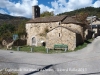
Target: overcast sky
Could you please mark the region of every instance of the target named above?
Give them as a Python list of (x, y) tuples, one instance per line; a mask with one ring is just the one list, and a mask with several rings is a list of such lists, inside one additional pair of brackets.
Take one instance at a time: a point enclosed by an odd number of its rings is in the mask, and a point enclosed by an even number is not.
[(32, 6), (37, 5), (39, 5), (41, 9), (41, 13), (44, 11), (54, 11), (54, 14), (57, 14), (70, 11), (81, 8), (90, 6), (95, 7), (100, 7), (100, 0), (0, 0), (0, 13), (5, 14), (7, 14), (15, 16), (22, 16), (26, 17), (31, 18), (32, 14)]

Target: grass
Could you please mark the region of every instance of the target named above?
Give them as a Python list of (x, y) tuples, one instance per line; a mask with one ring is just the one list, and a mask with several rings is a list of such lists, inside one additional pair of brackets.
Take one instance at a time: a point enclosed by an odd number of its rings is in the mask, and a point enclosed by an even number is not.
[[(45, 47), (40, 46), (38, 47), (26, 46), (19, 46), (19, 52), (20, 51), (31, 52), (31, 48), (33, 52), (45, 52)], [(17, 51), (18, 49), (18, 47), (15, 47), (14, 45), (13, 50)]]
[(76, 51), (84, 48), (94, 40), (92, 39), (88, 39), (90, 40), (86, 40), (83, 44), (76, 47), (74, 51)]
[[(20, 46), (19, 48), (21, 49), (19, 51), (31, 52), (32, 49), (32, 52), (39, 53), (47, 53), (47, 51), (45, 47), (41, 46), (36, 47), (34, 46), (35, 47), (29, 46)], [(74, 51), (76, 51), (84, 48), (90, 43), (94, 40), (92, 39), (90, 39), (86, 41), (81, 45), (77, 46)], [(59, 49), (58, 51), (57, 49), (55, 50), (53, 49), (48, 51), (49, 54), (54, 53), (65, 53), (64, 48), (63, 50)], [(12, 50), (17, 51), (18, 51), (18, 47), (14, 46)], [(66, 52), (73, 52), (73, 50), (69, 50)]]
[[(19, 51), (32, 52), (39, 53), (47, 53), (47, 51), (45, 47), (41, 46), (36, 47), (34, 46), (35, 47), (31, 46), (19, 46), (20, 50)], [(93, 41), (93, 39), (90, 39), (86, 41), (81, 45), (77, 46), (74, 51), (76, 51), (86, 47), (87, 45)], [(59, 49), (54, 50), (54, 49), (48, 51), (49, 54), (54, 53), (65, 53), (65, 50), (63, 49), (64, 50), (61, 49), (57, 50)], [(18, 47), (17, 46), (13, 46), (12, 50), (17, 51), (18, 51)], [(73, 50), (67, 50), (66, 52), (73, 52)], [(33, 51), (31, 51), (31, 50), (32, 50)]]
[[(47, 53), (47, 51), (45, 47), (41, 46), (36, 47), (34, 46), (35, 47), (29, 46), (20, 46), (19, 48), (21, 49), (19, 51), (31, 52), (31, 48), (32, 48), (32, 52), (39, 53)], [(48, 53), (64, 53), (64, 50), (57, 50), (51, 49), (53, 50), (49, 50)], [(17, 51), (18, 51), (18, 47), (14, 46), (12, 50)]]
[(76, 51), (84, 48), (89, 44), (85, 43), (84, 44), (77, 46), (74, 51)]

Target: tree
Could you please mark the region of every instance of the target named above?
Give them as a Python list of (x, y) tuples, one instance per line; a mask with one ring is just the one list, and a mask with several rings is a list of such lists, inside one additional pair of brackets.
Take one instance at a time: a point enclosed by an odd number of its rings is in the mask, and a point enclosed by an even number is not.
[(87, 24), (86, 18), (88, 17), (88, 13), (84, 12), (79, 12), (81, 13), (76, 14), (76, 19), (80, 22), (86, 24)]
[(77, 9), (73, 11), (61, 13), (57, 15), (62, 15), (75, 16), (73, 15), (78, 14), (82, 12), (88, 13), (88, 16), (94, 15), (95, 16), (100, 17), (100, 7), (96, 8), (92, 7), (84, 7), (86, 8)]
[(45, 11), (39, 16), (43, 17), (48, 16), (54, 16), (54, 12), (52, 11), (53, 12)]
[(84, 24), (84, 27), (90, 29), (90, 25), (89, 25), (87, 20), (85, 19), (88, 17), (88, 13), (84, 12), (80, 12), (79, 14), (76, 14), (76, 19), (80, 22)]
[(15, 26), (10, 24), (5, 24), (1, 26), (0, 27), (0, 37), (1, 41), (3, 38), (7, 38), (12, 37), (12, 35), (15, 29)]
[(26, 31), (25, 26), (27, 20), (23, 20), (18, 26), (16, 29), (15, 34), (18, 34), (19, 36), (24, 35), (26, 35)]

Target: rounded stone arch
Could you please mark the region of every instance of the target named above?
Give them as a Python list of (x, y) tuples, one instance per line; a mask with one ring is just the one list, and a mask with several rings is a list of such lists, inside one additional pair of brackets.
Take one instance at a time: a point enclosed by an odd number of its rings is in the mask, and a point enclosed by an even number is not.
[(33, 46), (36, 46), (37, 44), (37, 40), (35, 36), (33, 36), (31, 40)]

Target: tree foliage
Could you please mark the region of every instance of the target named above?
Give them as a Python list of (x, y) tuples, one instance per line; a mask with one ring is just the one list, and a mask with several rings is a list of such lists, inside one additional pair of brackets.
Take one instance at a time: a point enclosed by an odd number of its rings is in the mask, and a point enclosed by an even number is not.
[(6, 23), (0, 26), (0, 40), (1, 42), (3, 38), (9, 38), (13, 37), (13, 34), (18, 34), (19, 36), (24, 35), (26, 35), (25, 26), (25, 24), (27, 20), (23, 20), (20, 24), (16, 26), (17, 25), (8, 24)]
[[(85, 12), (80, 12), (80, 13), (76, 14), (76, 19), (77, 19), (77, 21), (81, 22), (82, 24), (84, 24), (83, 26), (84, 26), (83, 28), (85, 29), (88, 28), (89, 30), (90, 26), (87, 20), (86, 19), (88, 17), (88, 13), (85, 13)], [(85, 28), (84, 28), (85, 27)]]
[(92, 7), (86, 7), (84, 8), (78, 9), (73, 11), (67, 12), (65, 12), (57, 15), (64, 15), (73, 16), (80, 13), (85, 12), (83, 13), (88, 13), (88, 16), (92, 16), (90, 15), (100, 17), (100, 7), (96, 8)]
[(26, 30), (25, 27), (26, 21), (24, 19), (18, 26), (16, 29), (16, 33), (20, 35), (18, 36), (25, 34), (26, 34)]
[(39, 16), (43, 17), (50, 16), (54, 16), (54, 12), (52, 11), (53, 12), (45, 11)]
[(76, 14), (76, 19), (80, 22), (84, 24), (87, 24), (87, 20), (85, 19), (88, 17), (88, 13), (83, 12), (79, 12), (81, 13)]
[(20, 17), (12, 16), (5, 14), (0, 14), (0, 40), (1, 42), (3, 38), (10, 38), (14, 35), (12, 34), (16, 34), (21, 35), (26, 34), (25, 31), (25, 24), (29, 19), (24, 17)]
[(11, 36), (15, 29), (15, 26), (14, 26), (10, 24), (5, 24), (1, 26), (0, 29), (0, 37), (2, 38), (6, 37), (4, 38), (10, 37), (11, 37)]

